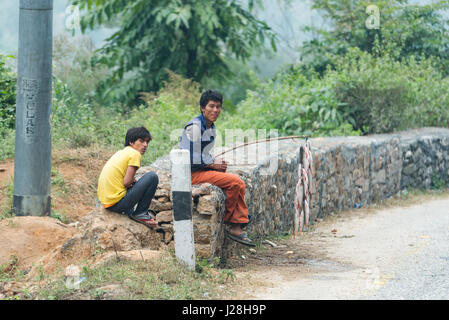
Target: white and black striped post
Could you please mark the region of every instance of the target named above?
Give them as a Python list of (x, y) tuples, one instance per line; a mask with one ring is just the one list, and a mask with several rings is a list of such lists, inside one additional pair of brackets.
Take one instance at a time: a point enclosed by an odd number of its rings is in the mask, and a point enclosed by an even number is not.
[(172, 179), (171, 185), (174, 221), (174, 230), (175, 252), (177, 258), (188, 265), (192, 271), (195, 267), (195, 252), (192, 213), (192, 201), (191, 180), (190, 151), (178, 149), (171, 151), (170, 155)]

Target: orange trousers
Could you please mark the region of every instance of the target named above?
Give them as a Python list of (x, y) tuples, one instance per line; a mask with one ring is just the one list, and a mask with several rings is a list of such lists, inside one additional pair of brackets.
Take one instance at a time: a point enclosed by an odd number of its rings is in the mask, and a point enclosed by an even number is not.
[(195, 171), (191, 173), (191, 181), (192, 185), (204, 183), (210, 183), (224, 190), (226, 197), (225, 206), (226, 214), (225, 212), (224, 222), (229, 223), (249, 223), (248, 214), (248, 210), (244, 200), (246, 189), (245, 183), (241, 179), (239, 176), (229, 173), (209, 170), (207, 171)]

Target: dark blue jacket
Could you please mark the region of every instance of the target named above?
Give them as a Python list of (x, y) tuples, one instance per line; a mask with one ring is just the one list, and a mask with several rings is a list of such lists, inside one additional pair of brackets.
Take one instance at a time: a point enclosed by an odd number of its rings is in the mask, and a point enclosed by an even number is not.
[(201, 115), (191, 120), (184, 128), (180, 141), (180, 148), (185, 149), (190, 151), (191, 171), (196, 171), (201, 169), (210, 164), (214, 163), (214, 157), (210, 154), (210, 150), (213, 148), (216, 135), (216, 129), (213, 123), (210, 128), (207, 128), (206, 121), (202, 113)]

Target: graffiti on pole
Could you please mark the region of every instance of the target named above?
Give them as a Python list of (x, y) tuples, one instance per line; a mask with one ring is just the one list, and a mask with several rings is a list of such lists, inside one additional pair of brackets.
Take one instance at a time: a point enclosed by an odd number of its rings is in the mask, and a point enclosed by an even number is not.
[(20, 83), (20, 94), (22, 94), (24, 99), (24, 103), (25, 107), (23, 121), (23, 129), (24, 141), (29, 144), (35, 142), (37, 133), (36, 130), (37, 106), (37, 94), (39, 90), (39, 84), (38, 80), (34, 79), (30, 79), (24, 78)]

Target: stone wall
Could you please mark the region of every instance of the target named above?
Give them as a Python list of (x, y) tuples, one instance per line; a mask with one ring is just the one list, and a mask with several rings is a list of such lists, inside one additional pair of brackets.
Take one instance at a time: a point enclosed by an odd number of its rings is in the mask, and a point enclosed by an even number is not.
[[(313, 138), (311, 142), (315, 173), (311, 209), (311, 223), (332, 213), (347, 208), (362, 207), (390, 196), (405, 188), (430, 188), (433, 184), (449, 183), (449, 130), (440, 128), (424, 128), (394, 134), (359, 137)], [(298, 180), (298, 168), (299, 148), (305, 141), (301, 139), (279, 140), (275, 152), (269, 153), (256, 163), (247, 164), (249, 159), (255, 159), (260, 144), (238, 149), (225, 155), (226, 160), (231, 163), (236, 154), (243, 154), (239, 161), (228, 167), (228, 172), (237, 174), (245, 181), (247, 190), (245, 199), (248, 207), (249, 213), (255, 215), (255, 221), (247, 230), (253, 239), (261, 239), (269, 233), (292, 232), (293, 226), (295, 188)], [(219, 188), (206, 184), (192, 187), (194, 234), (198, 257), (220, 256), (224, 262), (236, 244), (225, 239), (222, 221), (224, 213), (224, 194)], [(158, 212), (157, 219), (165, 229), (165, 242), (170, 245), (173, 239), (170, 187), (170, 164), (167, 157), (158, 160), (150, 166), (139, 169), (138, 176), (150, 170), (159, 174), (160, 184), (151, 208)], [(271, 168), (274, 160), (278, 168), (267, 174), (267, 168)]]
[(412, 187), (420, 187), (429, 189), (433, 184), (447, 182), (449, 179), (449, 138), (446, 130), (439, 129), (440, 130), (430, 130), (418, 132), (409, 132), (402, 135), (401, 143), (403, 167), (401, 181), (401, 189)]

